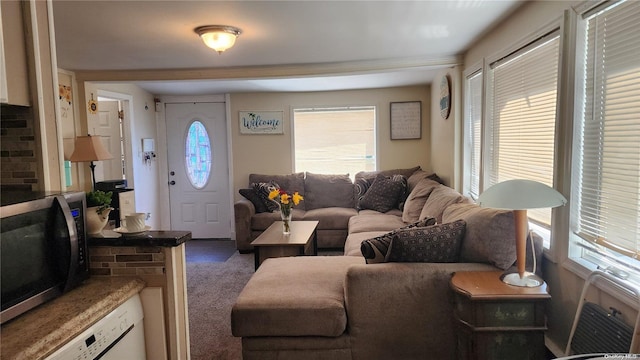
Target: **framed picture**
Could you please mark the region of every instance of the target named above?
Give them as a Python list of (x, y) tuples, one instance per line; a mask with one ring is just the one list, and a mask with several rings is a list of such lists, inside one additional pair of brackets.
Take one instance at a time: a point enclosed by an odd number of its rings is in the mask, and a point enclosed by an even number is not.
[(390, 103), (391, 140), (414, 139), (420, 139), (421, 137), (422, 124), (421, 119), (421, 101), (411, 101), (407, 102), (394, 102)]
[(283, 119), (283, 111), (239, 111), (239, 118), (240, 134), (284, 134)]

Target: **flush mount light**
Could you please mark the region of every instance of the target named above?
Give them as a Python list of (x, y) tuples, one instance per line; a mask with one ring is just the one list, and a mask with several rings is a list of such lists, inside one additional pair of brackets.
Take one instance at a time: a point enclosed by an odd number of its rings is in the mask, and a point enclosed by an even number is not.
[(242, 31), (238, 28), (232, 26), (220, 25), (207, 25), (195, 28), (194, 30), (201, 38), (206, 45), (216, 51), (220, 54), (224, 51), (232, 47), (234, 44), (238, 35), (240, 35)]

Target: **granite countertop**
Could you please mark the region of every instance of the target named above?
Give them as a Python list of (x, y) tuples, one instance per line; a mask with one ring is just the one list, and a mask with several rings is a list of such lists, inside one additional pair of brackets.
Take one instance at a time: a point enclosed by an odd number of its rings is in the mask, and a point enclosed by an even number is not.
[(42, 359), (49, 355), (143, 289), (146, 285), (141, 279), (134, 277), (91, 277), (77, 288), (51, 301), (39, 306), (3, 325), (0, 332), (1, 340), (1, 353), (0, 358), (4, 360), (27, 360)]
[(129, 235), (125, 236), (112, 230), (103, 230), (100, 235), (89, 235), (88, 240), (88, 246), (154, 246), (173, 247), (178, 246), (191, 239), (191, 231), (147, 231), (139, 235)]

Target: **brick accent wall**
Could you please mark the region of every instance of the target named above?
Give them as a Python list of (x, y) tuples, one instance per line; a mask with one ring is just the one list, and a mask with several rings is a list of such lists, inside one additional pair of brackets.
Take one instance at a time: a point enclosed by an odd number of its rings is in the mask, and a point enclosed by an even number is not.
[(90, 276), (129, 276), (152, 275), (163, 275), (165, 272), (165, 256), (162, 247), (158, 246), (130, 246), (122, 247), (100, 246), (93, 246), (89, 249), (90, 257)]
[(0, 132), (1, 182), (2, 188), (29, 190), (35, 190), (38, 183), (37, 172), (36, 143), (34, 129), (35, 123), (32, 108), (28, 107), (3, 104), (0, 109)]

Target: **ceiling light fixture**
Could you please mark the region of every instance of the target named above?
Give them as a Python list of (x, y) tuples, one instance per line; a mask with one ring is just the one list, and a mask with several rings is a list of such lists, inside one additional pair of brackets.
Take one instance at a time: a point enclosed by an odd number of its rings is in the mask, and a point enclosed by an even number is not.
[(206, 45), (216, 51), (220, 54), (234, 45), (237, 37), (242, 33), (241, 29), (232, 26), (220, 25), (208, 25), (195, 28), (194, 30), (201, 38)]

